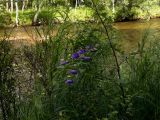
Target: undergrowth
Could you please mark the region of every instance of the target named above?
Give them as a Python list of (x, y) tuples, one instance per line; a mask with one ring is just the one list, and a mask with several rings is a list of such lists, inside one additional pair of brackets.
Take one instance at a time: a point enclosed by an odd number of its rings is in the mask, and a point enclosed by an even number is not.
[[(104, 26), (92, 26), (92, 24), (88, 22), (83, 22), (73, 23), (66, 20), (58, 29), (57, 35), (52, 36), (52, 31), (55, 26), (53, 23), (43, 28), (44, 37), (45, 39), (31, 46), (25, 46), (16, 50), (8, 41), (0, 41), (0, 111), (2, 120), (147, 120), (159, 120), (160, 112), (160, 104), (159, 99), (160, 87), (159, 78), (160, 66), (159, 62), (160, 54), (159, 44), (158, 42), (145, 46), (146, 35), (142, 41), (137, 52), (129, 54), (124, 57), (116, 48), (116, 40), (114, 32), (109, 21), (103, 21), (105, 16), (101, 15), (95, 7), (99, 20), (98, 22)], [(41, 33), (36, 29), (39, 35)]]

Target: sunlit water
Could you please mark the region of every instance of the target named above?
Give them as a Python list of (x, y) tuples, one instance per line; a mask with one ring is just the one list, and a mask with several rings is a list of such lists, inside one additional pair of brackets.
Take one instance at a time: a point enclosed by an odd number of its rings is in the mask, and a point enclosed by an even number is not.
[[(45, 35), (46, 31), (47, 32), (43, 26), (33, 27), (35, 26), (24, 26), (26, 27), (21, 27), (5, 28), (0, 28), (0, 39), (5, 39), (11, 41), (12, 44), (16, 47), (20, 47), (22, 45), (28, 45), (33, 44), (38, 40), (44, 40), (46, 36)], [(57, 32), (57, 27), (55, 27), (52, 31), (52, 33), (50, 34), (55, 35)]]
[(119, 40), (122, 46), (122, 49), (124, 49), (124, 51), (132, 51), (136, 49), (138, 44), (138, 42), (139, 42), (145, 37), (143, 36), (147, 34), (147, 40), (145, 41), (154, 41), (158, 39), (159, 39), (160, 35), (160, 19), (153, 19), (149, 21), (140, 21), (126, 22), (122, 22), (116, 23), (115, 22), (114, 27), (119, 30), (119, 36), (120, 36)]
[[(119, 31), (118, 37), (118, 41), (121, 45), (122, 46), (121, 48), (125, 51), (131, 51), (135, 49), (139, 41), (141, 41), (145, 33), (146, 32), (147, 32), (148, 38), (148, 40), (152, 41), (159, 37), (160, 35), (160, 19), (153, 19), (147, 22), (145, 21), (138, 21), (122, 22), (114, 23), (114, 27)], [(31, 27), (27, 27), (9, 28), (0, 28), (0, 36), (2, 39), (4, 35), (5, 36), (8, 35), (8, 39), (12, 41), (12, 43), (19, 46), (23, 43), (24, 44), (34, 43), (36, 39), (43, 39), (44, 37), (45, 36), (40, 36), (35, 28), (30, 26)], [(54, 32), (53, 30), (53, 34), (57, 33), (56, 28)], [(43, 32), (43, 30), (39, 31), (42, 32)], [(21, 44), (18, 44), (19, 43)]]

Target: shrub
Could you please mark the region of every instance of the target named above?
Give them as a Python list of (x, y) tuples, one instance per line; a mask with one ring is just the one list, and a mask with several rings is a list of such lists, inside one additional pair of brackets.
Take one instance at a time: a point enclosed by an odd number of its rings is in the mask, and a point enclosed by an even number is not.
[(12, 22), (11, 18), (11, 14), (5, 11), (0, 11), (0, 26), (6, 26), (11, 24)]

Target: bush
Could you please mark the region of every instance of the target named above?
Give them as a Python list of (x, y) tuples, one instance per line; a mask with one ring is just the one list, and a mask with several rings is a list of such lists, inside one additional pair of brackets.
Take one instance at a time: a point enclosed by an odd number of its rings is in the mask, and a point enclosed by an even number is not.
[(0, 11), (0, 26), (6, 26), (11, 24), (12, 22), (11, 18), (11, 14), (5, 11)]

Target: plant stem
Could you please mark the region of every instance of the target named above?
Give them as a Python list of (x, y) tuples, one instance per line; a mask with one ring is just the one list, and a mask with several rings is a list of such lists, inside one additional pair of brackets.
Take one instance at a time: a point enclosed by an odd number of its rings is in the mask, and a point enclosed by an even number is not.
[[(95, 11), (98, 16), (100, 20), (102, 25), (103, 25), (104, 28), (109, 41), (109, 44), (112, 50), (114, 59), (115, 59), (116, 68), (118, 76), (118, 79), (121, 80), (120, 68), (119, 65), (117, 56), (114, 48), (112, 42), (111, 38), (110, 38), (108, 30), (106, 26), (99, 13), (96, 5), (93, 0), (92, 1), (93, 5), (95, 9)], [(121, 90), (124, 104), (125, 104), (125, 95), (123, 86), (120, 82), (119, 85), (119, 86)]]

